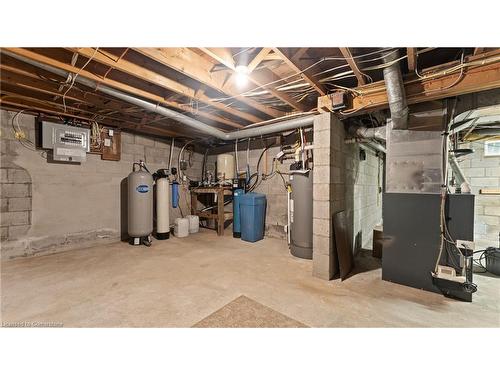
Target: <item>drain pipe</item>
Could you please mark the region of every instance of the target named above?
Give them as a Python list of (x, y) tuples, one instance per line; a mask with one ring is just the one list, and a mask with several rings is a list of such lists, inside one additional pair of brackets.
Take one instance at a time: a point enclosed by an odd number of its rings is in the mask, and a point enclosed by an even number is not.
[(391, 116), (392, 128), (398, 130), (406, 130), (408, 126), (408, 117), (409, 111), (406, 99), (405, 91), (401, 72), (399, 62), (395, 61), (399, 56), (399, 52), (396, 50), (384, 58), (384, 63), (391, 64), (384, 68), (383, 72), (386, 89)]
[[(96, 90), (142, 108), (146, 110), (177, 121), (198, 131), (222, 140), (227, 141), (235, 140), (249, 137), (253, 137), (286, 131), (296, 129), (302, 127), (309, 127), (313, 125), (313, 115), (278, 122), (267, 126), (248, 129), (244, 129), (228, 133), (221, 131), (193, 118), (159, 105), (143, 100), (120, 91), (106, 86), (97, 84), (97, 82), (81, 76), (76, 76), (75, 81)], [(24, 57), (8, 51), (2, 51), (3, 54), (63, 77), (67, 78), (68, 72), (62, 69)]]

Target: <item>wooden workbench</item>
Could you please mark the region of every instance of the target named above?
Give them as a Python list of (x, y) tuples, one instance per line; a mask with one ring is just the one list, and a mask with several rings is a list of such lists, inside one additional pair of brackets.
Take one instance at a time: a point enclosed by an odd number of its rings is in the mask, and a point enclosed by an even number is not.
[[(200, 187), (198, 188), (191, 189), (191, 214), (199, 216), (200, 218), (213, 219), (216, 221), (216, 229), (219, 236), (224, 236), (224, 225), (225, 221), (233, 218), (233, 212), (224, 212), (224, 196), (231, 196), (232, 192), (230, 188), (218, 187)], [(197, 209), (198, 201), (198, 194), (216, 194), (217, 198), (217, 208), (216, 212), (212, 213), (208, 212), (202, 212)]]

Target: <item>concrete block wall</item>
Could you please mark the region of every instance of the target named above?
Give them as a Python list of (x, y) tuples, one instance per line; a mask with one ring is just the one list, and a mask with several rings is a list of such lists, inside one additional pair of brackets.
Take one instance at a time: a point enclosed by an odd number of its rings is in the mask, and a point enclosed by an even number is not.
[(471, 191), (475, 196), (474, 238), (478, 249), (483, 249), (489, 246), (498, 246), (500, 227), (500, 195), (483, 195), (478, 192), (482, 189), (500, 189), (500, 156), (484, 156), (484, 141), (477, 141), (462, 145), (461, 148), (472, 148), (474, 153), (463, 158), (459, 163), (471, 186)]
[[(372, 249), (373, 228), (382, 223), (382, 190), (384, 174), (383, 173), (383, 156), (378, 154), (371, 149), (355, 144), (344, 145), (346, 182), (345, 186), (346, 202), (346, 208), (349, 213), (350, 222), (352, 226), (352, 240), (353, 248), (355, 252), (361, 248), (368, 249)], [(365, 150), (366, 160), (360, 160), (360, 150)]]
[(314, 154), (315, 164), (313, 172), (313, 276), (326, 280), (332, 279), (334, 275), (334, 263), (333, 252), (334, 246), (333, 223), (332, 216), (336, 213), (346, 209), (346, 193), (344, 140), (345, 134), (343, 123), (332, 114), (324, 113), (315, 117), (313, 128), (315, 143)]
[(383, 170), (383, 162), (374, 151), (365, 148), (366, 160), (360, 160), (360, 145), (348, 145), (344, 144), (345, 134), (343, 123), (331, 114), (326, 113), (316, 116), (314, 123), (314, 137), (315, 141), (314, 155), (315, 165), (314, 169), (313, 196), (313, 275), (324, 280), (329, 280), (333, 278), (333, 250), (335, 245), (333, 241), (333, 222), (332, 217), (335, 213), (346, 210), (347, 215), (350, 244), (355, 252), (362, 247), (371, 249), (371, 243), (374, 227), (380, 224), (382, 220), (382, 196), (378, 186), (382, 186)]
[[(12, 119), (15, 113), (2, 110), (0, 114), (1, 168), (1, 257), (6, 258), (48, 253), (88, 246), (101, 242), (117, 241), (120, 237), (122, 228), (121, 201), (121, 183), (132, 170), (132, 162), (144, 160), (151, 171), (167, 167), (171, 141), (165, 139), (141, 136), (122, 132), (122, 153), (120, 161), (103, 161), (99, 155), (87, 154), (87, 161), (80, 164), (59, 164), (46, 162), (43, 150), (32, 151), (26, 148), (15, 139), (12, 130)], [(18, 117), (22, 129), (30, 140), (35, 141), (35, 120), (33, 116), (22, 114)], [(192, 166), (187, 173), (191, 177), (201, 178), (202, 154), (194, 153), (192, 159)], [(189, 214), (189, 198), (186, 193), (187, 188), (181, 188), (180, 206), (184, 214)], [(180, 215), (180, 209), (170, 209), (171, 222)], [(174, 160), (176, 165), (179, 148), (174, 147)]]

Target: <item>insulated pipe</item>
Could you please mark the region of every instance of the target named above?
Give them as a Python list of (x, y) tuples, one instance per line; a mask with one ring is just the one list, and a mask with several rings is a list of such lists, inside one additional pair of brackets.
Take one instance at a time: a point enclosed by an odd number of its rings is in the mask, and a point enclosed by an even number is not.
[(383, 72), (386, 89), (393, 127), (393, 129), (402, 130), (406, 130), (408, 125), (408, 116), (409, 110), (407, 104), (404, 86), (401, 72), (399, 62), (393, 62), (399, 57), (399, 53), (395, 51), (397, 53), (391, 53), (384, 58), (384, 63), (391, 64), (384, 68)]
[[(244, 129), (228, 133), (224, 132), (183, 114), (135, 97), (115, 89), (102, 85), (98, 85), (95, 81), (80, 76), (76, 76), (75, 81), (91, 88), (132, 104), (142, 108), (148, 111), (153, 112), (177, 121), (198, 131), (222, 140), (230, 141), (248, 137), (253, 137), (295, 129), (302, 127), (307, 127), (312, 126), (314, 115), (307, 116), (275, 123), (264, 127), (259, 127), (251, 129)], [(68, 73), (67, 71), (18, 55), (9, 51), (2, 51), (3, 54), (66, 78)]]
[(386, 139), (386, 126), (383, 126), (371, 128), (360, 126), (353, 125), (349, 127), (348, 131), (352, 136), (357, 137), (371, 139), (375, 139), (383, 141), (387, 140)]
[(451, 154), (448, 161), (453, 171), (454, 175), (456, 178), (457, 182), (460, 186), (462, 191), (462, 193), (470, 193), (470, 185), (468, 181), (460, 167), (455, 156)]

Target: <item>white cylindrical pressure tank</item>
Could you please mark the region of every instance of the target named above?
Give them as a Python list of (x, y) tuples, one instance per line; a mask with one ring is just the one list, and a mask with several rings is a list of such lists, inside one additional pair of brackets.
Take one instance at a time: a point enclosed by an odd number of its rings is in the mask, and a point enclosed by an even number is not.
[(156, 180), (156, 210), (157, 218), (156, 222), (157, 226), (157, 233), (156, 237), (161, 240), (169, 239), (170, 230), (169, 215), (169, 206), (170, 202), (169, 197), (169, 180), (165, 177), (163, 177)]
[(233, 155), (229, 154), (221, 154), (217, 156), (217, 177), (219, 181), (230, 180), (235, 179), (235, 160)]
[[(141, 170), (131, 172), (128, 177), (128, 233), (134, 245), (139, 245), (144, 238), (150, 236), (153, 230), (153, 178), (151, 174), (141, 169)], [(146, 244), (150, 244), (148, 237)]]
[(189, 233), (198, 233), (199, 231), (199, 217), (196, 215), (188, 215), (187, 217), (189, 221)]
[(174, 235), (177, 237), (187, 237), (189, 233), (189, 220), (186, 218), (177, 218), (176, 220), (175, 218), (174, 231)]

